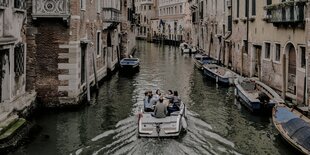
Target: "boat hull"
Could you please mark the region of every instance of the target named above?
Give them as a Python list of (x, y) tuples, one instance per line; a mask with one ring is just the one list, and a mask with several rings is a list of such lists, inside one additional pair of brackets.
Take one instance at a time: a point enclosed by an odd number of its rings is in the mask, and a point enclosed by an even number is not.
[[(274, 107), (272, 113), (272, 120), (274, 125), (279, 132), (282, 137), (291, 145), (299, 151), (304, 154), (310, 154), (310, 147), (308, 143), (310, 136), (310, 121), (308, 118), (297, 111), (293, 109), (288, 108), (287, 106), (283, 104), (278, 104), (280, 105)], [(302, 121), (302, 125), (300, 125), (301, 123)]]
[(140, 67), (139, 59), (135, 58), (126, 58), (122, 60), (121, 59), (120, 66), (120, 71), (123, 73), (134, 73), (139, 71)]
[(217, 74), (207, 67), (205, 67), (203, 68), (204, 74), (205, 76), (210, 79), (214, 80), (218, 83), (225, 86), (230, 86), (231, 82), (232, 83), (230, 79), (232, 78), (228, 77), (224, 77)]
[(179, 111), (175, 113), (172, 113), (171, 115), (164, 118), (156, 118), (152, 116), (152, 112), (140, 114), (138, 124), (138, 135), (139, 137), (158, 138), (178, 137), (184, 131), (185, 131), (186, 122), (184, 121), (186, 116), (185, 115), (185, 106), (186, 105), (182, 104), (183, 108)]
[(195, 66), (200, 70), (203, 70), (203, 65), (202, 61), (198, 60), (195, 59), (194, 62)]
[(238, 98), (240, 102), (245, 106), (252, 112), (259, 112), (261, 108), (261, 103), (258, 101), (252, 102), (254, 101), (250, 101), (248, 97), (242, 92), (241, 91), (241, 90), (236, 87), (235, 90), (235, 94), (237, 98), (237, 100)]
[(257, 95), (260, 91), (264, 93), (269, 94), (270, 98), (268, 102), (264, 103), (262, 102), (257, 98), (252, 95), (247, 91), (243, 88), (239, 82), (239, 78), (235, 79), (235, 95), (239, 101), (251, 111), (254, 112), (266, 112), (271, 113), (272, 110), (275, 105), (279, 103), (283, 103), (284, 102), (279, 95), (266, 85), (258, 81), (254, 80), (256, 85), (257, 89), (261, 89), (257, 92), (256, 91)]

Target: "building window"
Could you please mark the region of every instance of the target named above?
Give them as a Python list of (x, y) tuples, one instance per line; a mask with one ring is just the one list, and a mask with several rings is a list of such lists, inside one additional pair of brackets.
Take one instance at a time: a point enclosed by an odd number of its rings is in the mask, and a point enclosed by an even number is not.
[[(19, 9), (26, 9), (26, 1), (24, 0), (14, 0), (14, 8)], [(2, 2), (0, 1), (0, 3), (7, 4), (9, 3), (5, 0), (1, 0), (4, 1)]]
[(86, 10), (86, 0), (80, 0), (80, 9), (82, 10)]
[(239, 8), (240, 0), (237, 0), (237, 10), (236, 8), (237, 14), (236, 13), (237, 17), (238, 19), (239, 17)]
[(231, 33), (232, 29), (232, 16), (230, 14), (228, 17), (228, 31), (230, 31)]
[(180, 5), (180, 13), (183, 13), (182, 5)]
[(279, 44), (275, 44), (275, 61), (279, 62), (280, 61), (281, 51), (281, 45)]
[(252, 16), (256, 16), (256, 0), (252, 0)]
[(269, 43), (265, 43), (265, 59), (270, 59), (270, 52), (271, 44)]
[[(267, 0), (266, 5), (271, 5), (272, 4), (272, 0)], [(271, 15), (271, 10), (267, 10), (267, 15)]]
[(243, 40), (243, 44), (244, 46), (242, 48), (243, 53), (248, 54), (248, 45), (247, 40)]
[(96, 45), (97, 56), (98, 55), (100, 55), (101, 43), (101, 33), (99, 32), (97, 32)]
[(300, 66), (301, 68), (305, 68), (306, 64), (306, 48), (304, 47), (300, 47)]
[(200, 19), (203, 19), (203, 15), (204, 9), (203, 11), (204, 6), (203, 8), (204, 4), (202, 0), (200, 3), (200, 12), (199, 13)]
[(245, 0), (245, 12), (244, 10), (245, 15), (244, 13), (245, 17), (248, 17), (248, 13), (249, 9), (248, 10), (249, 4), (248, 6), (249, 0)]
[(100, 13), (101, 11), (101, 0), (97, 0), (97, 13)]
[(15, 76), (18, 77), (22, 75), (23, 73), (24, 75), (24, 44), (20, 43), (19, 43), (15, 46), (14, 51), (14, 68)]

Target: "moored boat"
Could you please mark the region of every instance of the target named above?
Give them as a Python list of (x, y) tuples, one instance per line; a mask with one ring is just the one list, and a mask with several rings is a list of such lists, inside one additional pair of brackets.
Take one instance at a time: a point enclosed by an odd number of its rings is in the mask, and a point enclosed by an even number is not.
[(222, 85), (226, 85), (228, 86), (234, 84), (234, 80), (238, 75), (232, 71), (224, 67), (219, 66), (215, 64), (204, 64), (203, 67), (204, 75), (212, 79), (217, 81), (215, 82), (222, 84)]
[(236, 78), (235, 81), (235, 94), (237, 98), (241, 99), (241, 103), (245, 105), (250, 111), (255, 112), (265, 111), (270, 112), (275, 105), (279, 103), (283, 103), (284, 102), (282, 98), (272, 89), (268, 86), (261, 82), (255, 79), (249, 78)]
[(183, 50), (182, 48), (182, 53), (185, 54), (193, 54), (197, 53), (197, 48), (192, 46), (186, 45), (188, 46), (184, 46)]
[(290, 108), (283, 104), (278, 104), (273, 108), (272, 117), (273, 123), (276, 128), (284, 139), (294, 147), (301, 152), (305, 154), (310, 154), (310, 119), (303, 115), (301, 113), (294, 109)]
[(181, 133), (185, 131), (187, 127), (185, 112), (186, 108), (184, 103), (182, 102), (181, 101), (180, 110), (176, 111), (170, 114), (170, 116), (166, 116), (165, 118), (157, 118), (153, 116), (152, 117), (153, 112), (144, 112), (142, 109), (140, 115), (139, 113), (138, 130), (138, 136), (141, 137), (148, 137), (152, 138), (157, 137), (163, 137), (161, 138), (168, 137), (178, 137)]
[(140, 62), (138, 58), (125, 58), (120, 61), (120, 65), (121, 71), (139, 71), (140, 66)]
[(216, 60), (212, 58), (205, 54), (196, 54), (194, 57), (194, 61), (195, 65), (199, 70), (203, 70), (203, 65), (206, 64), (216, 64), (217, 62)]

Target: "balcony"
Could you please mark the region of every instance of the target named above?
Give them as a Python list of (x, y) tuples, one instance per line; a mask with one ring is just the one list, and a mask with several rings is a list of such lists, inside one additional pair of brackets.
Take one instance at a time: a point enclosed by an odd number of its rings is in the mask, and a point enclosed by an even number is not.
[(9, 4), (8, 0), (0, 0), (0, 7), (8, 7), (9, 5)]
[(103, 22), (110, 23), (120, 23), (120, 13), (121, 15), (120, 6), (120, 1), (112, 0), (103, 0), (102, 15)]
[(266, 14), (265, 20), (268, 22), (272, 23), (276, 26), (280, 26), (281, 25), (285, 26), (289, 25), (294, 26), (304, 26), (305, 18), (305, 9), (306, 1), (286, 1), (288, 2), (284, 2), (277, 4), (265, 6)]
[(154, 5), (153, 0), (142, 0), (140, 3), (140, 5), (153, 5), (153, 3)]
[(120, 12), (121, 14), (120, 10), (113, 8), (103, 8), (102, 11), (103, 9), (102, 16), (103, 22), (114, 23), (119, 23), (120, 21)]
[(33, 0), (32, 3), (33, 4), (32, 15), (33, 19), (35, 20), (38, 18), (61, 18), (64, 20), (68, 20), (69, 16), (70, 16), (69, 5), (69, 0)]

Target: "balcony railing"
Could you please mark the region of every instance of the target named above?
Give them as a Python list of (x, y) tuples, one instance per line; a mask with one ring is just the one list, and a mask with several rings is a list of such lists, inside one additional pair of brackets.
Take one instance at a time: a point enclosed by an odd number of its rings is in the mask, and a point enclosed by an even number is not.
[(300, 23), (304, 23), (305, 19), (305, 9), (306, 1), (301, 0), (299, 1), (291, 1), (279, 3), (280, 4), (269, 5), (265, 7), (266, 13), (267, 14), (266, 17), (268, 19), (267, 21), (272, 23), (279, 24), (283, 24), (287, 23), (288, 24), (292, 23), (296, 24)]
[(69, 0), (33, 0), (32, 2), (33, 6), (32, 15), (33, 19), (42, 18), (63, 18), (63, 20), (68, 20), (69, 16), (70, 16), (69, 5)]
[(102, 14), (103, 20), (104, 22), (119, 23), (120, 21), (120, 12), (121, 14), (120, 10), (113, 8), (104, 8), (101, 10), (103, 10)]
[(153, 0), (144, 0), (140, 2), (140, 5), (153, 5), (153, 3), (154, 5)]
[(9, 3), (8, 1), (10, 0), (0, 0), (0, 7), (8, 7)]

